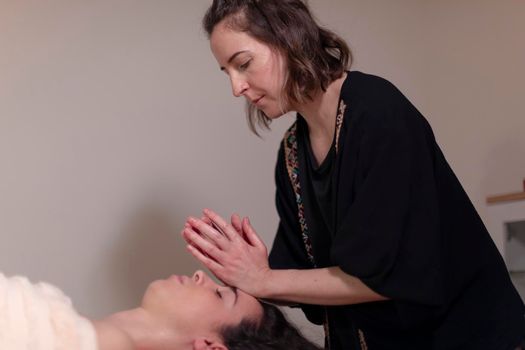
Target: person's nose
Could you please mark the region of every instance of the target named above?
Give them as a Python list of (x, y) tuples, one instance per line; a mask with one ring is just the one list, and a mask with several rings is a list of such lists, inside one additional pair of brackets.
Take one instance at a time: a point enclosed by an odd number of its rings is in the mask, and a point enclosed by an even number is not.
[(230, 77), (232, 88), (232, 92), (235, 97), (239, 97), (243, 95), (245, 93), (249, 86), (246, 80), (241, 77), (237, 76), (232, 76)]
[(204, 275), (203, 271), (199, 270), (195, 271), (192, 277), (193, 281), (197, 284), (202, 284), (204, 281)]
[(218, 284), (204, 272), (200, 270), (198, 270), (193, 274), (192, 278), (195, 284), (200, 287), (209, 289), (214, 290), (218, 288), (222, 287), (222, 285)]
[(198, 270), (193, 274), (192, 278), (195, 284), (203, 286), (206, 286), (210, 284), (210, 283), (214, 283), (202, 270)]

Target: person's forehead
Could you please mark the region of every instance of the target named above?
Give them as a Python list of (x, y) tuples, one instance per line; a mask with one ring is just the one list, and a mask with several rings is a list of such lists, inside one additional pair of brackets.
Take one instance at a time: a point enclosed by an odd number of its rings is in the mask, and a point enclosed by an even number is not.
[(238, 300), (236, 307), (240, 310), (240, 312), (245, 314), (246, 316), (258, 318), (262, 316), (263, 310), (261, 303), (257, 299), (250, 295), (242, 291), (239, 291), (239, 295)]
[(226, 25), (219, 24), (214, 30), (210, 38), (210, 45), (218, 49), (232, 49), (237, 48), (240, 46), (249, 46), (254, 48), (259, 46), (262, 44), (256, 39), (251, 36), (248, 32), (244, 31), (240, 31), (230, 27)]

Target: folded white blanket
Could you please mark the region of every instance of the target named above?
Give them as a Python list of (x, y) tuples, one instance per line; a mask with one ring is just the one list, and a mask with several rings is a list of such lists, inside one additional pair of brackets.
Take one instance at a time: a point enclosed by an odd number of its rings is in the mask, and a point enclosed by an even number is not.
[(26, 277), (15, 277), (7, 278), (0, 272), (0, 349), (5, 350), (93, 350), (98, 349), (96, 334), (91, 322), (81, 316), (75, 311), (69, 298), (62, 293), (59, 289), (46, 283), (31, 284)]

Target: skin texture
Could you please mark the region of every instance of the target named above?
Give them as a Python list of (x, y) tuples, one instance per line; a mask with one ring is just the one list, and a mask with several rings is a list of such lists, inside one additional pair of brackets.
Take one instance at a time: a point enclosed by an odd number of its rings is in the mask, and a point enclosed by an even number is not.
[(208, 349), (220, 350), (225, 349), (218, 331), (222, 326), (239, 324), (243, 319), (260, 319), (263, 311), (259, 302), (253, 297), (240, 290), (218, 284), (201, 271), (197, 271), (191, 277), (173, 275), (166, 279), (152, 282), (147, 289), (138, 308), (114, 314), (100, 321), (93, 322), (99, 339), (99, 346), (101, 350), (110, 349), (120, 350), (137, 349), (159, 350), (168, 348), (201, 350)]
[[(385, 300), (386, 298), (373, 291), (358, 279), (343, 272), (339, 267), (305, 270), (273, 270), (269, 268), (266, 247), (246, 218), (242, 220), (237, 215), (233, 215), (230, 224), (211, 210), (205, 210), (203, 219), (189, 217), (181, 234), (188, 243), (188, 251), (221, 280), (227, 284), (237, 287), (254, 296), (278, 301), (308, 303), (322, 305), (340, 305)], [(216, 26), (210, 37), (211, 50), (222, 70), (228, 75), (234, 96), (244, 96), (250, 103), (254, 103), (272, 119), (276, 119), (286, 112), (298, 111), (307, 121), (312, 151), (320, 164), (328, 152), (333, 139), (340, 91), (345, 75), (334, 81), (323, 91), (313, 92), (311, 101), (298, 105), (281, 103), (279, 98), (282, 94), (283, 78), (286, 74), (286, 64), (282, 54), (244, 32), (234, 30), (223, 21)], [(210, 226), (211, 221), (216, 223), (222, 233)]]

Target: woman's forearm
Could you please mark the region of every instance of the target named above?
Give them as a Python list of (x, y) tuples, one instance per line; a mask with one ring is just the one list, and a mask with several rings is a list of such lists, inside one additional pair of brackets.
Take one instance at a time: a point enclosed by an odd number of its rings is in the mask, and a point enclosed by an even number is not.
[[(195, 218), (189, 218), (185, 228), (182, 233), (188, 244), (189, 251), (222, 281), (227, 284), (239, 288), (256, 297), (279, 301), (324, 305), (342, 305), (384, 300), (388, 299), (376, 293), (358, 279), (345, 273), (338, 267), (334, 267), (306, 270), (271, 270), (268, 264), (268, 256), (266, 247), (246, 218), (241, 223), (239, 219), (232, 220), (233, 226), (211, 210), (204, 210), (209, 222), (214, 222), (219, 228), (220, 232), (206, 222)], [(238, 235), (241, 230), (244, 236)]]
[(323, 268), (306, 270), (271, 270), (268, 274), (263, 285), (260, 297), (267, 299), (274, 300), (308, 304), (327, 305), (343, 305), (386, 300), (387, 298), (375, 292), (357, 278), (347, 274), (338, 267)]

